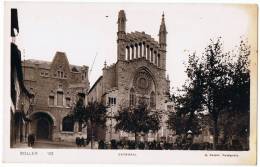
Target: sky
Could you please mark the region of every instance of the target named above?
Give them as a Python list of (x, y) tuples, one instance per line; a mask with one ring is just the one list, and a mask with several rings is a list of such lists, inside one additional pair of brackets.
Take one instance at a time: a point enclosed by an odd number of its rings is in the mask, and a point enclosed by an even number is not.
[(130, 4), (124, 3), (83, 3), (39, 2), (35, 3), (25, 2), (5, 2), (5, 12), (8, 12), (11, 7), (18, 9), (19, 25), (20, 31), (17, 42), (26, 59), (35, 59), (51, 61), (57, 51), (65, 52), (70, 63), (76, 65), (87, 65), (91, 70), (89, 74), (90, 85), (93, 85), (96, 80), (102, 74), (102, 70), (105, 60), (109, 66), (116, 62), (117, 54), (117, 18), (119, 10), (125, 10), (127, 20), (126, 27), (126, 32), (139, 31), (143, 31), (150, 35), (157, 40), (161, 21), (162, 14), (164, 11), (167, 31), (167, 45), (166, 72), (170, 79), (171, 83), (171, 87), (177, 88), (184, 84), (186, 78), (185, 69), (185, 65), (189, 52), (195, 52), (200, 55), (211, 39), (215, 39), (221, 36), (224, 43), (224, 50), (230, 50), (239, 44), (241, 36), (247, 38), (254, 52), (256, 52), (257, 45), (256, 41), (257, 21), (257, 9), (255, 5), (192, 4), (166, 4), (154, 3), (150, 4), (140, 3), (134, 3)]

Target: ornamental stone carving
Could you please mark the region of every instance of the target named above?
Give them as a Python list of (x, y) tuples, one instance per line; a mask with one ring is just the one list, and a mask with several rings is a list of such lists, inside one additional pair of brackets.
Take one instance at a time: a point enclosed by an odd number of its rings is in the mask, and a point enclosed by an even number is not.
[(140, 71), (135, 74), (135, 76), (133, 82), (134, 87), (137, 93), (140, 94), (144, 95), (149, 93), (151, 90), (153, 82), (151, 75), (147, 72), (143, 70)]

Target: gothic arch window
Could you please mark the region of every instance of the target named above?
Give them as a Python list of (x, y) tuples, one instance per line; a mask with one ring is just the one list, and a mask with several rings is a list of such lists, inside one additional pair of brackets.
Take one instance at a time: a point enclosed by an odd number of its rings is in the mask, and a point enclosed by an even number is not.
[(136, 59), (139, 58), (139, 54), (138, 56), (139, 52), (138, 54), (139, 50), (138, 44), (135, 44), (135, 57)]
[(74, 130), (74, 122), (73, 117), (69, 116), (67, 116), (63, 118), (62, 123), (62, 131), (73, 132)]
[(153, 90), (150, 95), (150, 106), (151, 108), (155, 108), (156, 103), (155, 98), (155, 94)]
[(131, 55), (130, 60), (134, 59), (134, 47), (135, 46), (131, 45)]
[(154, 62), (153, 62), (156, 66), (157, 64), (157, 53), (158, 52), (154, 51)]
[(152, 64), (153, 62), (153, 48), (151, 48), (150, 51), (150, 59), (149, 59)]
[(143, 45), (143, 57), (146, 58), (146, 45), (144, 41), (142, 45)]
[(158, 63), (157, 61), (158, 65), (157, 63), (158, 67), (160, 67), (160, 60), (161, 62), (160, 58), (160, 54), (158, 54)]
[(150, 60), (150, 52), (149, 45), (147, 45), (146, 50), (146, 58), (149, 62)]
[[(143, 95), (147, 95), (149, 96), (151, 91), (155, 89), (153, 89), (154, 85), (154, 82), (152, 77), (150, 73), (143, 69), (138, 69), (135, 73), (133, 79), (133, 88), (134, 88), (136, 93), (139, 94)], [(148, 102), (149, 104), (149, 101)]]
[(125, 56), (125, 60), (130, 60), (130, 50), (129, 46), (126, 46), (126, 50), (124, 51), (126, 51)]
[(130, 106), (136, 105), (135, 104), (135, 92), (133, 88), (131, 88), (130, 93)]
[(139, 58), (142, 58), (143, 57), (142, 50), (142, 43), (140, 43), (138, 44), (139, 48)]

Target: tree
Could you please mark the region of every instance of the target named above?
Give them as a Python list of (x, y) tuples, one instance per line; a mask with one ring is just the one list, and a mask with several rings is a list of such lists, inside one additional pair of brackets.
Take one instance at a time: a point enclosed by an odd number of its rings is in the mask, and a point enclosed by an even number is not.
[(205, 101), (204, 105), (206, 106), (207, 110), (209, 113), (213, 122), (213, 129), (214, 133), (213, 142), (213, 149), (216, 149), (216, 145), (218, 144), (219, 129), (218, 128), (218, 121), (221, 111), (225, 109), (228, 102), (225, 97), (226, 97), (226, 95), (225, 91), (227, 88), (228, 83), (230, 82), (230, 78), (228, 74), (227, 61), (225, 61), (225, 56), (226, 56), (223, 52), (223, 44), (219, 38), (215, 43), (212, 39), (210, 44), (206, 47), (204, 54), (204, 59), (202, 63), (203, 68), (203, 77), (205, 78), (204, 83), (204, 97)]
[[(206, 78), (204, 95), (205, 97), (206, 103), (205, 103), (213, 121), (214, 135), (214, 139), (213, 148), (216, 149), (216, 145), (218, 142), (219, 129), (218, 125), (219, 117), (222, 115), (230, 113), (229, 119), (236, 116), (240, 112), (249, 112), (250, 85), (249, 64), (248, 58), (250, 54), (250, 47), (242, 40), (238, 49), (238, 53), (233, 53), (233, 55), (229, 53), (223, 53), (222, 44), (219, 38), (216, 42), (213, 42), (207, 47), (205, 57), (206, 55), (206, 59), (204, 62), (204, 78)], [(238, 125), (239, 120), (228, 125), (231, 129), (234, 125)]]
[(200, 129), (199, 120), (198, 114), (203, 110), (203, 84), (202, 86), (204, 79), (202, 76), (202, 65), (197, 63), (199, 62), (198, 58), (196, 58), (195, 53), (190, 55), (189, 56), (189, 64), (186, 70), (187, 76), (188, 74), (188, 79), (183, 87), (181, 91), (185, 93), (177, 95), (174, 96), (175, 108), (175, 112), (173, 112), (169, 113), (169, 118), (168, 116), (167, 124), (170, 129), (175, 130), (177, 134), (186, 134), (190, 129), (193, 133), (198, 134)]
[(237, 52), (232, 53), (232, 57), (237, 59), (232, 61), (235, 63), (229, 63), (229, 74), (231, 78), (231, 81), (228, 86), (226, 90), (227, 97), (229, 104), (226, 109), (226, 113), (222, 113), (222, 118), (219, 123), (224, 134), (224, 138), (223, 143), (225, 144), (232, 136), (236, 136), (241, 139), (241, 141), (244, 145), (246, 149), (248, 148), (249, 126), (250, 118), (249, 120), (250, 92), (250, 76), (249, 63), (250, 47), (246, 40), (241, 40)]
[(105, 127), (106, 119), (107, 107), (102, 104), (102, 103), (95, 102), (91, 102), (86, 106), (86, 110), (87, 112), (86, 117), (90, 124), (91, 134), (91, 148), (93, 148), (93, 135), (94, 127), (96, 126)]
[[(250, 55), (250, 47), (242, 40), (237, 53), (225, 52), (223, 50), (223, 43), (219, 37), (216, 41), (211, 40), (209, 45), (206, 47), (204, 52), (200, 59), (195, 54), (189, 55), (188, 65), (186, 71), (188, 78), (188, 83), (183, 88), (184, 94), (180, 96), (175, 96), (176, 110), (176, 118), (169, 116), (170, 127), (174, 128), (181, 132), (182, 131), (197, 125), (191, 122), (197, 121), (196, 114), (197, 114), (204, 110), (208, 112), (213, 123), (213, 149), (216, 149), (216, 145), (218, 144), (219, 130), (219, 120), (220, 116), (229, 112), (231, 116), (237, 113), (237, 112), (248, 111), (249, 107), (250, 81), (248, 56)], [(179, 124), (185, 127), (184, 129), (177, 128)], [(189, 120), (185, 122), (185, 118), (188, 114)], [(176, 122), (173, 124), (174, 118)]]
[(137, 141), (137, 135), (140, 133), (145, 133), (145, 134), (149, 133), (149, 131), (155, 132), (159, 130), (160, 128), (160, 123), (161, 115), (156, 111), (152, 111), (144, 104), (139, 104), (138, 106), (132, 107), (124, 108), (120, 111), (118, 113), (115, 117), (117, 121), (116, 127), (116, 130), (122, 130), (129, 133), (134, 133), (135, 135), (135, 141)]
[(73, 109), (72, 115), (75, 122), (79, 122), (79, 125), (84, 126), (84, 127), (87, 126), (87, 118), (85, 118), (86, 116), (86, 106), (84, 104), (83, 99), (80, 98), (77, 102), (74, 108)]
[(102, 103), (96, 102), (90, 102), (86, 107), (84, 104), (82, 99), (79, 99), (74, 108), (72, 114), (74, 118), (74, 120), (79, 122), (82, 123), (83, 126), (85, 126), (89, 125), (91, 130), (91, 148), (93, 148), (93, 135), (94, 127), (97, 126), (105, 127), (106, 119), (107, 108)]
[(231, 64), (229, 65), (230, 75), (232, 79), (232, 83), (229, 86), (229, 99), (231, 103), (231, 108), (229, 108), (233, 111), (240, 112), (245, 112), (249, 111), (250, 95), (250, 76), (249, 63), (250, 47), (246, 41), (242, 40), (241, 40), (237, 53), (234, 54), (233, 57), (237, 57), (237, 62), (236, 60), (235, 64)]

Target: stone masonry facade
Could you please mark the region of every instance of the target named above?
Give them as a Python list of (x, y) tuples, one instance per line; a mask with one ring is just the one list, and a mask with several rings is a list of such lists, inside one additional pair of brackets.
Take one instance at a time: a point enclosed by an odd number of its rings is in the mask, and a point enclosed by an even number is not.
[(89, 88), (88, 71), (88, 66), (80, 66), (70, 65), (65, 53), (61, 52), (56, 52), (52, 62), (33, 60), (27, 60), (22, 63), (24, 72), (25, 81), (25, 85), (30, 92), (35, 95), (32, 107), (31, 113), (28, 114), (31, 121), (29, 129), (30, 133), (36, 134), (36, 139), (47, 139), (55, 141), (75, 141), (75, 136), (77, 136), (79, 132), (83, 132), (87, 130), (79, 128), (78, 123), (73, 121), (73, 119), (68, 116), (70, 113), (78, 98), (83, 98), (87, 101), (86, 94)]
[[(163, 15), (159, 31), (159, 43), (149, 35), (144, 32), (137, 32), (126, 33), (126, 19), (125, 12), (121, 9), (118, 16), (117, 49), (117, 62), (109, 66), (105, 64), (103, 70), (103, 74), (91, 88), (88, 94), (88, 99), (91, 101), (99, 101), (109, 106), (108, 111), (108, 115), (114, 115), (121, 108), (145, 102), (151, 109), (165, 111), (167, 110), (167, 104), (170, 82), (166, 75), (166, 37), (167, 33), (165, 23), (164, 13)], [(114, 127), (116, 123), (115, 120), (107, 120), (107, 129), (103, 131), (103, 138), (106, 140), (114, 139), (118, 140), (123, 137), (127, 137), (129, 139), (133, 139), (133, 134), (127, 134), (123, 132), (115, 132)], [(163, 128), (156, 134), (149, 134), (151, 140), (160, 137), (167, 136), (166, 131), (166, 126), (162, 125)]]

